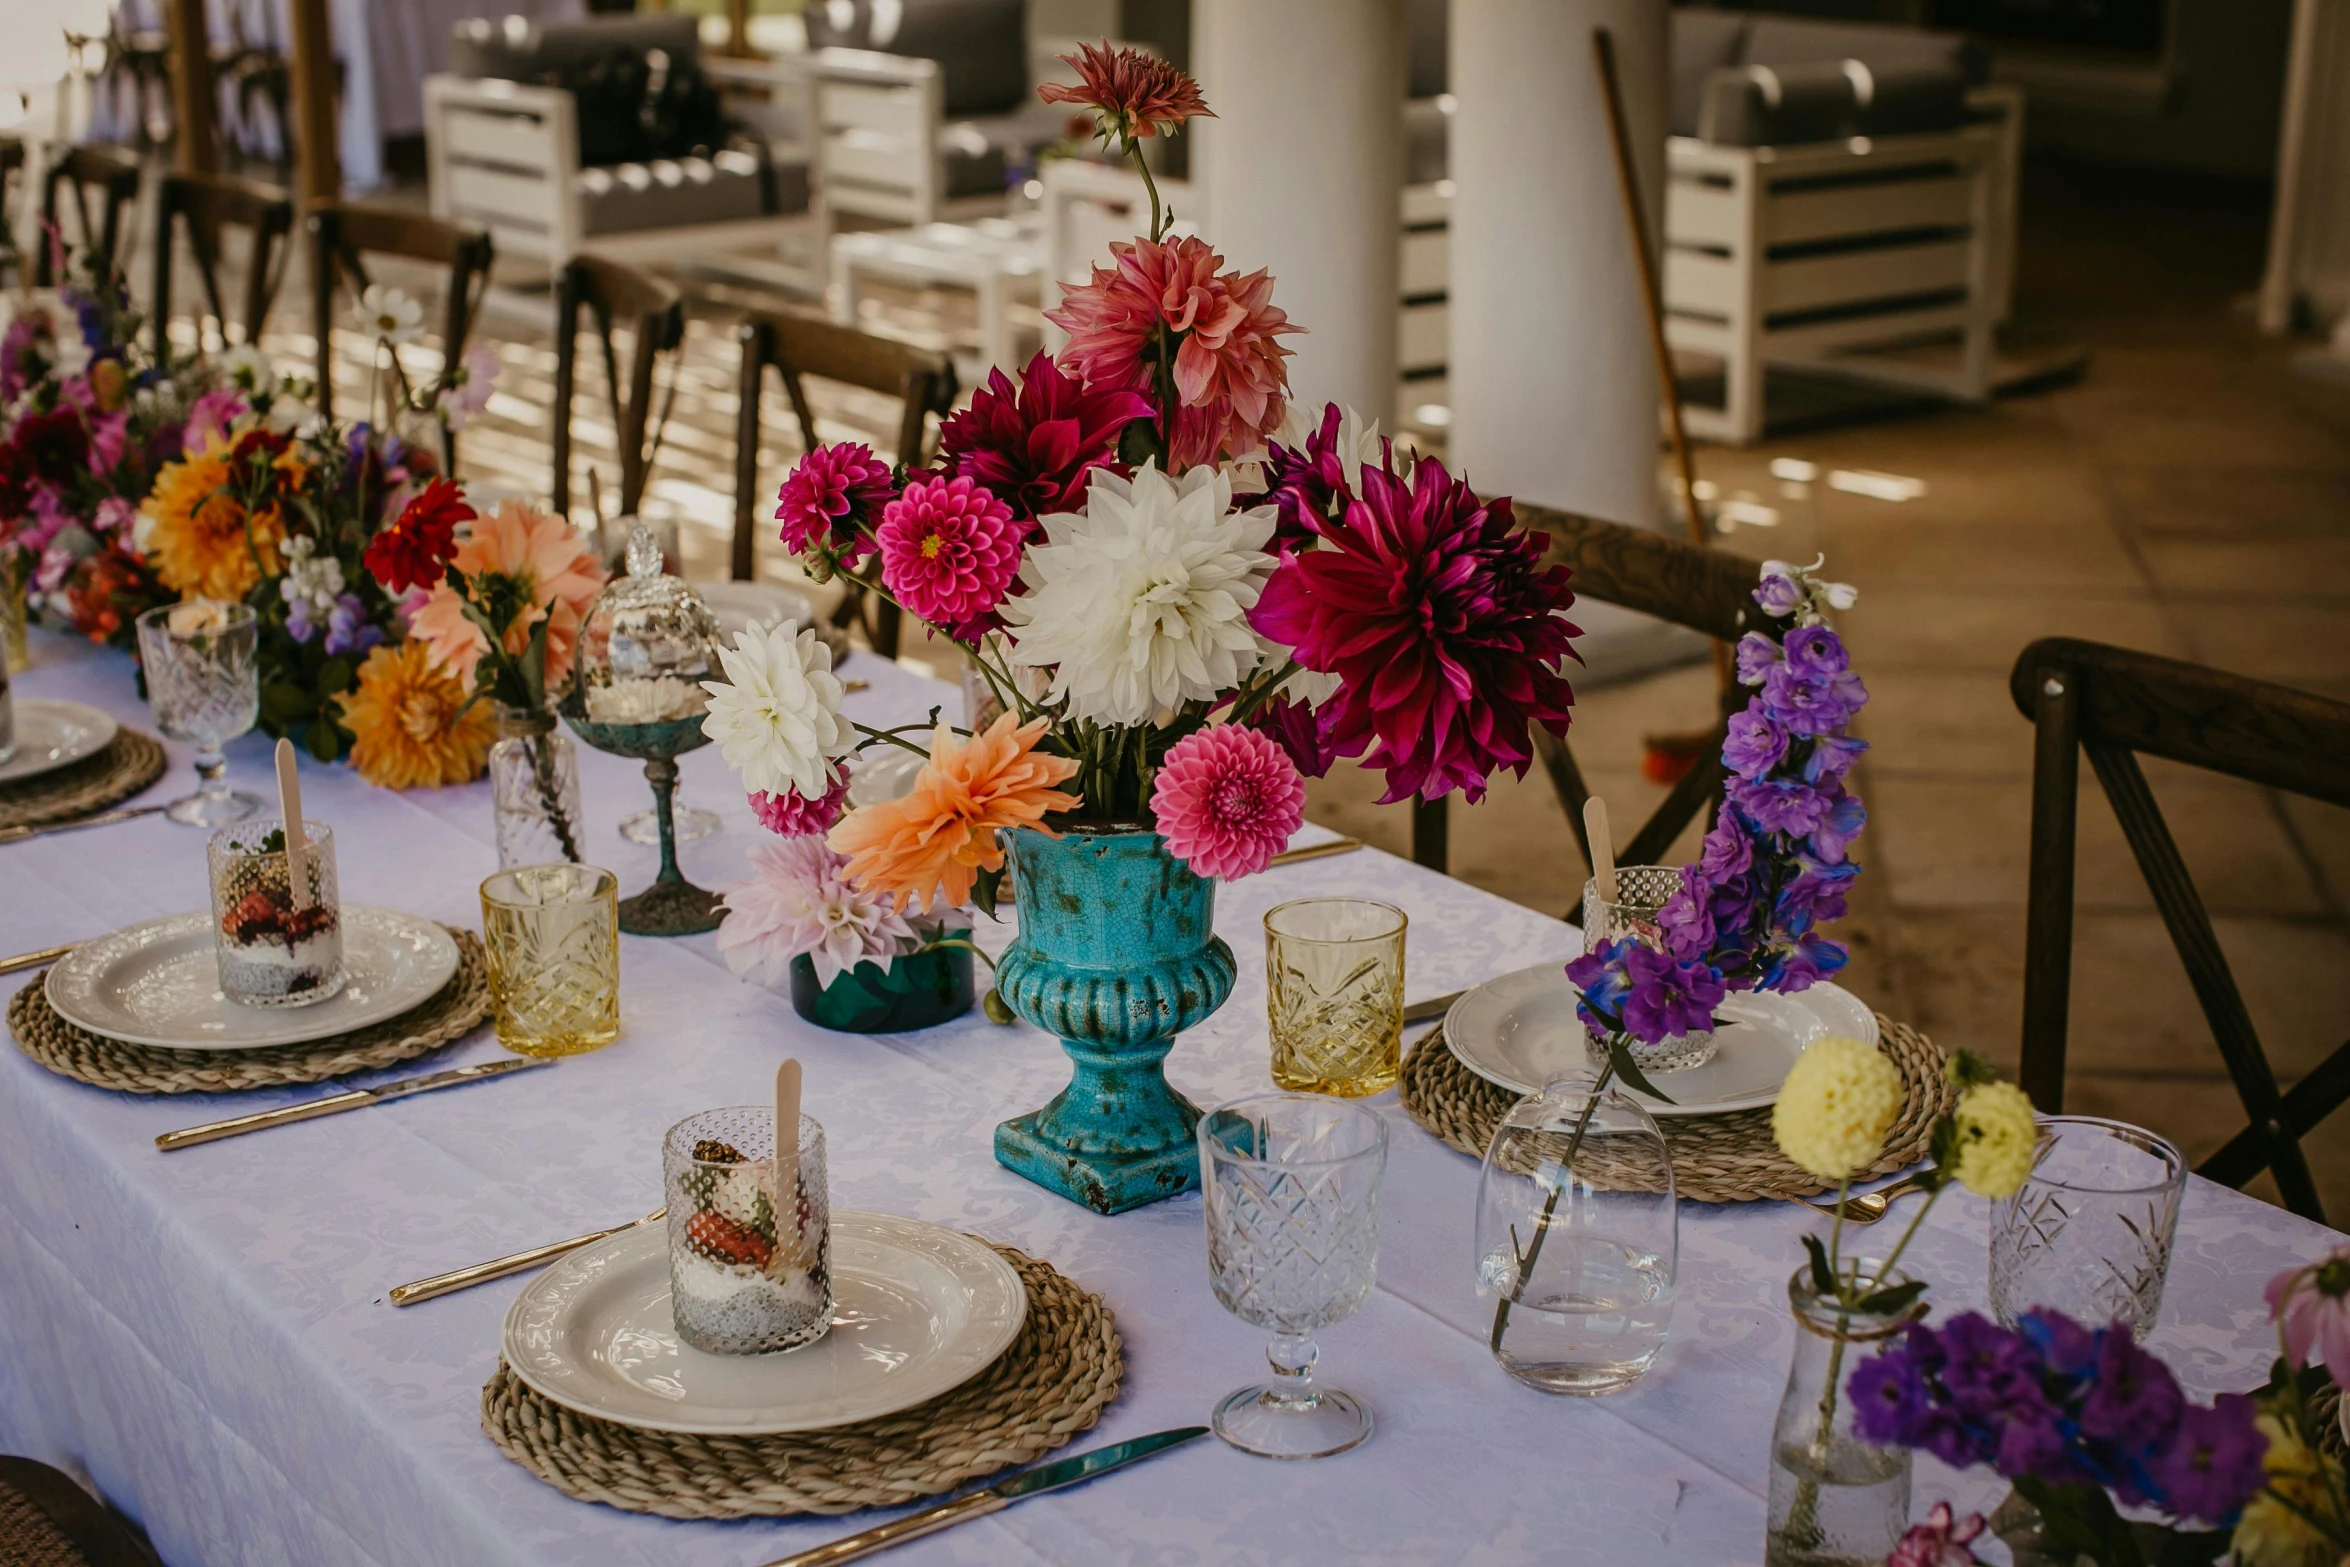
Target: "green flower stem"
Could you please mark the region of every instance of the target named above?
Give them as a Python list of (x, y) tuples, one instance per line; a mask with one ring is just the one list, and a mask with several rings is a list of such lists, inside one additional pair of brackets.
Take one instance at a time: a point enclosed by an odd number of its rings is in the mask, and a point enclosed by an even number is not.
[(916, 954), (952, 948), (967, 950), (987, 964), (992, 971), (996, 968), (995, 960), (969, 940), (957, 938), (939, 938), (914, 949)]
[(534, 781), (543, 811), (568, 862), (581, 864), (581, 858), (570, 823), (563, 807), (555, 778), (555, 755), (552, 732), (539, 732), (530, 737), (533, 759)]
[[(877, 729), (852, 720), (850, 725), (873, 741), (891, 744), (928, 759), (930, 752), (900, 737), (899, 730)], [(899, 726), (905, 729), (925, 728), (920, 725)], [(968, 733), (957, 729), (955, 733)]]
[(1506, 1333), (1511, 1307), (1522, 1301), (1524, 1291), (1554, 1217), (1556, 1206), (1574, 1172), (1573, 1160), (1578, 1153), (1601, 1096), (1605, 1091), (1614, 1071), (1612, 1057), (1608, 1065), (1602, 1068), (1573, 1131), (1561, 1161), (1567, 1178), (1551, 1187), (1528, 1247), (1522, 1252), (1518, 1252), (1514, 1226), (1511, 1232), (1513, 1253), (1518, 1268), (1511, 1292), (1498, 1301), (1488, 1347), (1498, 1357)]

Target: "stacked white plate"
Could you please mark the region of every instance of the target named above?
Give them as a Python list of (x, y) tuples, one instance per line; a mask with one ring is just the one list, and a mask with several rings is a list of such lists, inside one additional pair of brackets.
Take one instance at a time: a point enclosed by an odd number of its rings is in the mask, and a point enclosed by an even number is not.
[(20, 783), (94, 756), (112, 742), (119, 730), (116, 721), (102, 710), (80, 703), (46, 700), (18, 700), (14, 705), (14, 751), (7, 761), (0, 763), (0, 785)]

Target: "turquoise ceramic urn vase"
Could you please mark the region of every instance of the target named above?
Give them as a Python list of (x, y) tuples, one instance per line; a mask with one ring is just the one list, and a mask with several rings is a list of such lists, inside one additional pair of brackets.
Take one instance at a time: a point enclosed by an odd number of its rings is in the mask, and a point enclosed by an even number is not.
[(994, 1147), (999, 1164), (1101, 1214), (1122, 1212), (1197, 1188), (1198, 1170), (1194, 1128), (1200, 1111), (1168, 1085), (1162, 1067), (1177, 1034), (1209, 1017), (1229, 996), (1236, 972), (1232, 950), (1212, 932), (1214, 885), (1173, 859), (1157, 832), (1071, 827), (1057, 837), (1026, 827), (1008, 833), (1020, 934), (998, 963), (995, 988), (1014, 1014), (1058, 1037), (1074, 1068), (1070, 1084), (1048, 1105), (998, 1125)]

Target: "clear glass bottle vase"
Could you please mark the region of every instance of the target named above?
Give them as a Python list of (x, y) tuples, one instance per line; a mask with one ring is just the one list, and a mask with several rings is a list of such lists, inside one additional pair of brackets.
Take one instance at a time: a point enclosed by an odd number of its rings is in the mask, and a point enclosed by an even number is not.
[[(1799, 1270), (1789, 1279), (1788, 1294), (1797, 1331), (1790, 1374), (1772, 1433), (1765, 1567), (1878, 1567), (1896, 1547), (1909, 1525), (1912, 1455), (1907, 1448), (1873, 1446), (1857, 1433), (1854, 1402), (1845, 1385), (1855, 1367), (1872, 1356), (1923, 1310), (1917, 1303), (1892, 1312), (1856, 1311), (1815, 1292), (1808, 1270)], [(1859, 1266), (1861, 1295), (1904, 1280), (1864, 1261)]]
[(559, 862), (582, 863), (580, 790), (576, 749), (570, 737), (558, 731), (553, 713), (501, 706), (497, 717), (501, 736), (489, 753), (500, 869)]

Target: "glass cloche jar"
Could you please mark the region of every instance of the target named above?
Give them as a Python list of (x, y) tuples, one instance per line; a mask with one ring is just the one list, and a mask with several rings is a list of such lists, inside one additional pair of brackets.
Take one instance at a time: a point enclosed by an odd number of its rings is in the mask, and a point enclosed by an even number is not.
[(611, 582), (590, 606), (581, 628), (576, 664), (578, 710), (596, 724), (652, 724), (697, 717), (707, 709), (707, 696), (700, 682), (720, 677), (717, 621), (694, 589), (680, 578), (664, 574), (662, 551), (650, 528), (638, 525), (626, 548), (627, 574)]

